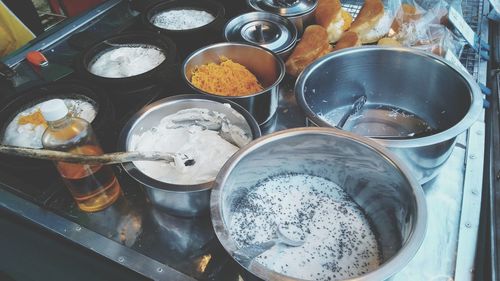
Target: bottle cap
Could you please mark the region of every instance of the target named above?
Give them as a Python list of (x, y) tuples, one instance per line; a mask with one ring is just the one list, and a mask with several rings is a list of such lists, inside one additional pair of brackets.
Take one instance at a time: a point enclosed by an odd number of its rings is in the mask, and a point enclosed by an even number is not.
[(40, 110), (45, 120), (49, 122), (58, 120), (64, 118), (68, 113), (69, 112), (67, 107), (63, 100), (59, 99), (53, 99), (42, 103), (40, 106)]

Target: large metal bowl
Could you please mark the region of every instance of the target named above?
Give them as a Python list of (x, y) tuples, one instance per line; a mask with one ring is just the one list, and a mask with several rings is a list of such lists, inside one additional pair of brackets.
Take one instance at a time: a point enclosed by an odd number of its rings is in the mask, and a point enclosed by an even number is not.
[[(377, 234), (382, 255), (382, 264), (378, 269), (350, 280), (362, 281), (385, 280), (403, 268), (417, 252), (425, 236), (427, 219), (425, 197), (422, 188), (401, 161), (389, 151), (372, 140), (339, 130), (326, 128), (297, 128), (278, 132), (261, 138), (246, 146), (230, 158), (217, 176), (211, 197), (211, 212), (213, 225), (218, 238), (231, 257), (238, 248), (236, 242), (230, 235), (228, 225), (232, 214), (231, 207), (259, 182), (269, 177), (285, 173), (305, 173), (326, 178), (340, 185), (364, 211), (372, 223), (372, 227)], [(258, 263), (253, 262), (245, 268), (256, 276), (265, 280), (297, 280), (270, 270)]]
[[(278, 107), (279, 91), (279, 85), (285, 74), (285, 66), (283, 60), (270, 51), (259, 46), (240, 43), (219, 43), (204, 47), (194, 52), (187, 57), (182, 68), (183, 77), (189, 86), (198, 92), (206, 95), (213, 96), (223, 97), (239, 104), (251, 113), (260, 125), (264, 124), (270, 120), (274, 115)], [(204, 91), (198, 88), (191, 83), (191, 79), (193, 71), (196, 67), (210, 63), (219, 63), (222, 56), (243, 65), (256, 76), (264, 89), (257, 93), (244, 96), (225, 96), (215, 95)]]
[[(349, 108), (357, 97), (364, 93), (367, 97), (367, 102), (364, 108), (377, 105), (400, 109), (419, 117), (435, 129), (431, 133), (406, 139), (373, 138), (378, 142), (390, 149), (407, 164), (420, 183), (424, 183), (435, 177), (450, 155), (455, 144), (457, 136), (469, 128), (478, 118), (482, 110), (483, 102), (480, 89), (471, 76), (437, 56), (419, 50), (400, 48), (361, 47), (333, 53), (320, 59), (305, 69), (296, 82), (295, 91), (298, 103), (305, 112), (309, 121), (318, 126), (332, 127), (336, 125), (323, 117), (334, 110)], [(412, 126), (413, 119), (393, 119), (377, 115), (365, 116), (343, 128), (356, 133), (355, 126), (361, 124), (373, 129), (370, 134), (366, 130), (358, 133), (366, 136), (380, 134), (382, 129), (404, 126)]]
[[(180, 95), (174, 96), (160, 100), (145, 107), (134, 115), (123, 128), (120, 136), (118, 149), (122, 151), (129, 151), (130, 142), (133, 135), (146, 131), (159, 124), (160, 120), (167, 115), (173, 114), (181, 110), (191, 108), (204, 108), (225, 114), (230, 122), (246, 131), (254, 139), (260, 137), (261, 133), (259, 128), (256, 122), (248, 112), (238, 105), (229, 101), (219, 98), (192, 94), (190, 95)], [(162, 209), (172, 214), (187, 217), (200, 215), (208, 211), (210, 193), (213, 182), (209, 182), (191, 185), (181, 185), (162, 182), (147, 176), (136, 167), (132, 161), (122, 164), (124, 168), (130, 176), (143, 185), (146, 194), (149, 200), (153, 205)], [(240, 119), (243, 115), (244, 120)]]

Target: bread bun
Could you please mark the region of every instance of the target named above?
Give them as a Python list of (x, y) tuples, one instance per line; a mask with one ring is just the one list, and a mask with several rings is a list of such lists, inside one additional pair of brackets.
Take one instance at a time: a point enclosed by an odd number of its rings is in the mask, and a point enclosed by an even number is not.
[(352, 31), (346, 31), (342, 36), (337, 43), (333, 49), (333, 51), (336, 51), (347, 48), (361, 46), (361, 42), (357, 33)]
[(392, 23), (392, 19), (384, 10), (384, 6), (381, 0), (366, 0), (355, 20), (352, 22), (350, 30), (356, 32), (360, 38), (360, 39), (363, 44), (376, 42), (381, 38), (385, 36), (388, 32)]
[(381, 46), (385, 46), (400, 47), (402, 46), (400, 42), (399, 43), (396, 39), (390, 38), (383, 38), (378, 41), (377, 45)]
[(286, 62), (286, 72), (291, 75), (296, 77), (311, 63), (318, 58), (332, 51), (328, 39), (328, 35), (326, 29), (319, 25), (310, 25), (305, 30), (301, 39)]
[(352, 16), (348, 12), (343, 9), (339, 0), (319, 0), (318, 5), (315, 12), (315, 17), (316, 23), (320, 25), (327, 30), (329, 42), (333, 43), (337, 42), (340, 38), (343, 32), (349, 28), (351, 24), (352, 20)]

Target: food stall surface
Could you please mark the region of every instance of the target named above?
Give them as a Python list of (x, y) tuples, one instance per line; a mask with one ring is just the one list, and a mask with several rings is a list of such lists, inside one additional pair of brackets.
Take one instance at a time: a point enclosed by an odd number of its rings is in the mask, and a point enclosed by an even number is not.
[[(188, 219), (171, 216), (152, 207), (148, 204), (139, 185), (122, 170), (117, 171), (125, 196), (112, 206), (101, 212), (88, 214), (78, 210), (55, 171), (31, 172), (28, 177), (26, 171), (1, 168), (0, 173), (0, 209), (25, 219), (61, 237), (86, 248), (146, 277), (157, 280), (255, 280), (226, 254), (213, 232), (209, 216)], [(393, 280), (472, 280), (482, 193), (485, 125), (482, 118), (459, 137), (452, 155), (438, 177), (423, 186), (426, 195), (429, 218), (426, 238), (417, 255)], [(131, 10), (127, 1), (111, 0), (61, 28), (57, 29), (6, 59), (5, 64), (14, 65), (21, 61), (28, 49), (41, 49), (50, 62), (71, 67), (79, 51), (73, 47), (84, 36), (74, 37), (75, 32), (90, 31), (94, 37), (137, 28), (137, 13)], [(289, 128), (306, 126), (305, 117), (296, 103), (293, 91), (294, 80), (286, 79), (282, 82), (278, 112), (274, 119), (262, 129), (264, 134)], [(472, 0), (462, 1), (464, 17), (480, 36), (488, 42), (488, 28), (486, 16), (489, 10), (487, 2)], [(125, 103), (117, 104), (116, 112), (125, 120), (140, 107), (159, 97), (169, 94), (191, 92), (184, 84), (167, 89), (162, 86), (143, 89), (145, 96), (134, 108)], [(461, 58), (468, 71), (480, 82), (486, 83), (487, 63), (471, 48), (466, 47)], [(23, 88), (40, 83), (40, 79), (26, 63), (22, 62), (14, 68), (18, 74), (15, 82)], [(353, 14), (358, 12), (362, 2), (358, 0), (342, 1), (345, 8)], [(121, 119), (115, 125), (117, 134), (123, 124)], [(235, 9), (228, 19), (240, 11)], [(73, 74), (67, 72), (68, 78), (74, 78)]]

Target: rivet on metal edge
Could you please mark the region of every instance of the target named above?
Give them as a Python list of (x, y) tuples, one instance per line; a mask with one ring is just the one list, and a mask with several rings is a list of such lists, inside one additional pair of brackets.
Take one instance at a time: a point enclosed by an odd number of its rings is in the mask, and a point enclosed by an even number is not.
[(483, 134), (482, 131), (478, 130), (479, 131), (476, 131), (477, 136), (478, 135), (482, 135)]
[(500, 180), (500, 170), (498, 170), (496, 174), (496, 180)]
[(470, 159), (474, 159), (477, 157), (473, 154), (469, 156)]
[(465, 226), (465, 227), (470, 228), (471, 228), (471, 224), (470, 223), (466, 223)]
[(125, 258), (121, 256), (119, 257), (118, 258), (118, 262), (123, 263), (125, 260)]
[(158, 269), (157, 267), (157, 272), (160, 273), (164, 272), (163, 271), (163, 268), (159, 267)]
[(81, 229), (81, 226), (78, 226), (76, 227), (75, 228), (76, 231), (81, 231), (82, 227)]

